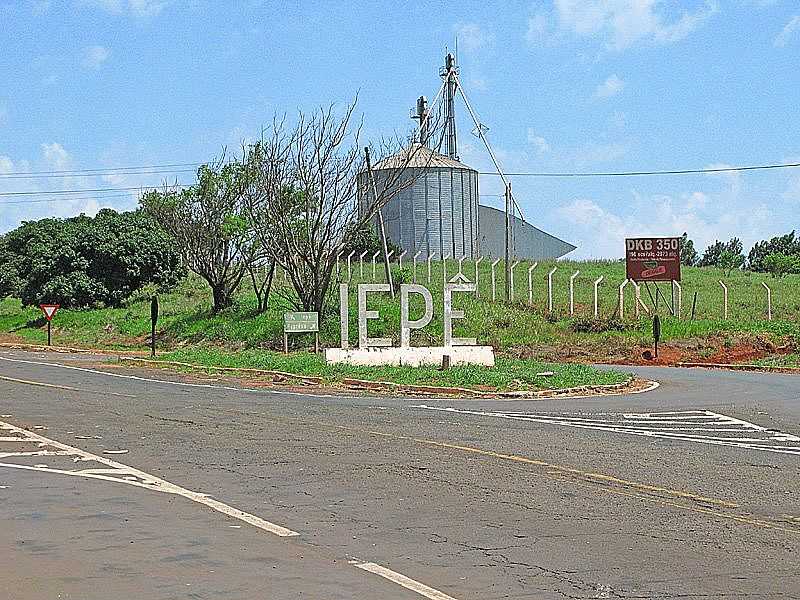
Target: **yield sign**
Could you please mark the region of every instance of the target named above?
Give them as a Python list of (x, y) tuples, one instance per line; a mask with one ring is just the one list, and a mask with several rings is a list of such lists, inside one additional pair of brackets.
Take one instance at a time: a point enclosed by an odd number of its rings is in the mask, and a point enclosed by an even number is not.
[(41, 304), (40, 308), (43, 312), (47, 321), (51, 321), (61, 306), (57, 304)]

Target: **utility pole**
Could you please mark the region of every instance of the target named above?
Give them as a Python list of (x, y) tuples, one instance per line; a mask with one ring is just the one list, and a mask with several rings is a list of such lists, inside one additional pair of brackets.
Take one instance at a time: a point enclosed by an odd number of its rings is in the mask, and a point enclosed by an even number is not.
[(377, 189), (371, 165), (369, 148), (365, 146), (365, 156), (367, 169), (373, 194), (373, 200), (376, 204), (380, 233), (386, 278), (390, 288), (390, 294), (393, 299), (395, 295), (388, 253), (388, 247), (382, 210), (378, 203)]
[(510, 218), (511, 196), (511, 182), (506, 184), (505, 197), (505, 294), (507, 303), (511, 301), (511, 264), (510, 260), (511, 248), (511, 222)]

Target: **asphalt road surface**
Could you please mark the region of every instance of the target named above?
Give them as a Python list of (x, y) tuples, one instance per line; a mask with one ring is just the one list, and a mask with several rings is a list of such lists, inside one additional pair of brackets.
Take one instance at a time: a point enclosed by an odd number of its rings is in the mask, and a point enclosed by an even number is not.
[(518, 401), (378, 398), (308, 395), (268, 389), (243, 389), (235, 382), (129, 370), (93, 357), (1, 351), (0, 356), (0, 598), (17, 599), (429, 599), (438, 600), (586, 598), (800, 598), (800, 377), (672, 369), (640, 369), (640, 374), (660, 381), (660, 388), (644, 394), (603, 398)]

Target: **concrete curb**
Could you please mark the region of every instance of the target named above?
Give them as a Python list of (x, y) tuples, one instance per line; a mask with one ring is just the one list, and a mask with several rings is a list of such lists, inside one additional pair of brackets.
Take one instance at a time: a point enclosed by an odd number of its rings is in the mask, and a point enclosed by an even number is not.
[(743, 364), (709, 363), (683, 362), (679, 362), (675, 366), (686, 368), (699, 368), (718, 369), (763, 372), (782, 372), (790, 374), (800, 374), (800, 367), (759, 365)]

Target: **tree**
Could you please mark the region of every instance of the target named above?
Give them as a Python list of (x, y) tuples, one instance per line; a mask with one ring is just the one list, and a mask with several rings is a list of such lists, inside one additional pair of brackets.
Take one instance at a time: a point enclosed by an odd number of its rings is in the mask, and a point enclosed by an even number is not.
[(0, 249), (0, 260), (3, 264), (0, 294), (18, 296), (26, 306), (47, 302), (58, 303), (66, 307), (84, 307), (98, 305), (119, 306), (145, 284), (155, 284), (164, 290), (173, 287), (184, 275), (179, 256), (171, 240), (155, 221), (140, 211), (119, 213), (105, 208), (93, 218), (83, 215), (69, 219), (46, 219), (26, 223), (4, 236)]
[[(352, 126), (355, 101), (339, 116), (332, 107), (318, 110), (311, 116), (300, 113), (296, 126), (287, 129), (285, 121), (276, 119), (259, 141), (244, 148), (243, 162), (247, 175), (247, 200), (252, 222), (263, 246), (288, 275), (294, 293), (289, 299), (299, 309), (323, 313), (338, 254), (344, 251), (374, 217), (378, 209), (402, 188), (400, 182), (407, 166), (422, 149), (421, 144), (412, 144), (395, 157), (393, 176), (381, 180), (375, 194), (368, 193), (371, 183), (365, 175), (364, 151), (360, 141), (360, 126)], [(392, 147), (383, 143), (380, 152), (385, 155)]]
[(213, 297), (213, 312), (218, 312), (232, 305), (233, 295), (254, 263), (264, 258), (259, 239), (254, 233), (244, 202), (245, 173), (239, 161), (224, 162), (224, 158), (214, 164), (201, 166), (197, 173), (197, 184), (182, 189), (165, 187), (160, 191), (155, 190), (145, 193), (140, 202), (146, 212), (156, 218), (174, 238), (187, 266), (205, 280), (211, 288)]
[(781, 254), (787, 256), (800, 256), (800, 238), (796, 237), (794, 229), (789, 234), (774, 237), (767, 241), (761, 241), (755, 244), (749, 252), (747, 261), (748, 269), (758, 272), (763, 272), (770, 271), (764, 260), (770, 255), (775, 254)]
[[(697, 266), (709, 266), (722, 267), (720, 261), (724, 252), (728, 252), (737, 257), (741, 257), (741, 262), (736, 266), (740, 266), (744, 261), (743, 248), (742, 241), (738, 238), (734, 237), (729, 242), (725, 243), (717, 241), (706, 249)], [(727, 256), (728, 262), (735, 260)], [(739, 261), (737, 258), (734, 262)]]
[(698, 263), (699, 257), (692, 240), (688, 238), (688, 233), (685, 232), (681, 237), (680, 248), (681, 264), (685, 266), (694, 266)]
[(741, 268), (744, 262), (744, 257), (742, 254), (738, 254), (726, 249), (720, 255), (716, 266), (724, 270), (726, 276), (730, 276), (731, 272), (735, 269)]
[(782, 253), (772, 253), (765, 257), (762, 262), (763, 267), (765, 271), (770, 273), (773, 277), (780, 278), (788, 274), (796, 274), (800, 273), (800, 256), (790, 255)]

